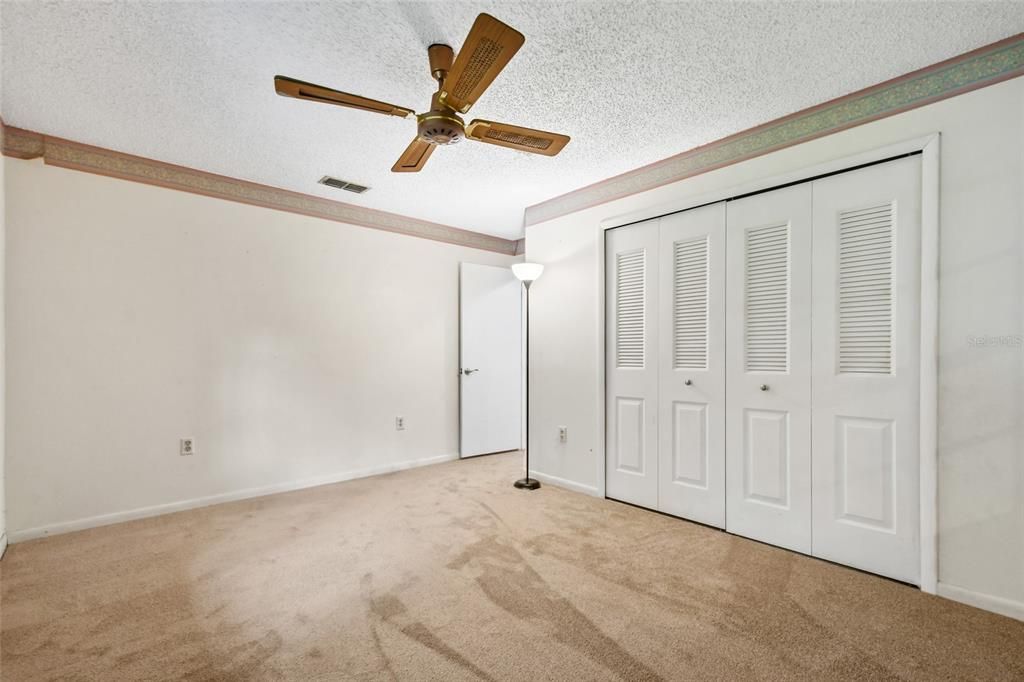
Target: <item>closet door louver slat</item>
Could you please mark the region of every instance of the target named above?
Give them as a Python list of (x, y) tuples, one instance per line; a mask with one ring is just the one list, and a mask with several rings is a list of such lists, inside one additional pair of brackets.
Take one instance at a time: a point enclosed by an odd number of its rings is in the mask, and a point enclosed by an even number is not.
[(788, 372), (789, 328), (789, 230), (788, 223), (746, 230), (745, 237), (745, 362), (747, 372)]
[(646, 278), (645, 249), (639, 249), (616, 254), (616, 368), (643, 368), (645, 361), (645, 290)]
[(673, 369), (707, 369), (708, 339), (708, 237), (674, 242), (673, 249), (674, 298), (673, 303)]
[(890, 204), (840, 212), (839, 218), (838, 349), (839, 373), (876, 374), (890, 374), (892, 365), (892, 340), (893, 208)]

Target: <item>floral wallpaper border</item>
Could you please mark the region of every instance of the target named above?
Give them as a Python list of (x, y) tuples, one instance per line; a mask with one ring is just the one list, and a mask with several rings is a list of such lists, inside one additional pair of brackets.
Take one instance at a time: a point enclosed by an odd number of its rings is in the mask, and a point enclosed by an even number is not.
[(517, 255), (518, 242), (450, 226), (273, 187), (166, 163), (0, 124), (3, 155), (24, 159), (42, 158), (47, 164), (253, 205), (462, 246), (511, 255)]

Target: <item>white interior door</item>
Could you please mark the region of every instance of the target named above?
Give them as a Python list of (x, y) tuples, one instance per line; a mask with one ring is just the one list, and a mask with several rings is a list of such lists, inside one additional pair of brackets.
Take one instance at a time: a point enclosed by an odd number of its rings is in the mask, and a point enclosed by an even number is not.
[(814, 212), (813, 365), (813, 555), (913, 583), (920, 582), (919, 532), (920, 218), (920, 156), (916, 156), (818, 180), (813, 185)]
[(659, 402), (659, 483), (658, 510), (717, 527), (725, 526), (725, 207), (724, 202), (660, 218), (659, 271)]
[(606, 495), (611, 498), (655, 509), (658, 502), (658, 335), (658, 219), (606, 232)]
[(726, 455), (727, 481), (727, 531), (806, 553), (811, 553), (811, 382), (810, 307), (811, 265), (811, 185), (804, 183), (727, 203), (727, 312), (726, 369), (727, 378)]
[(460, 263), (460, 457), (466, 457), (521, 448), (523, 369), (523, 302), (522, 285), (514, 276), (509, 268), (465, 263)]

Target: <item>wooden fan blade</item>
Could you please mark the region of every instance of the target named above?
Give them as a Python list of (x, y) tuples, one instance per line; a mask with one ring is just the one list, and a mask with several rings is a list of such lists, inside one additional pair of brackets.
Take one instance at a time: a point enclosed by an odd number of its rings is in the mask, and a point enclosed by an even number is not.
[(420, 139), (416, 138), (406, 149), (392, 168), (392, 172), (417, 172), (421, 170), (432, 153), (435, 147), (435, 145)]
[(525, 42), (525, 36), (488, 14), (480, 14), (474, 23), (445, 80), (441, 97), (443, 103), (462, 113), (466, 113), (493, 81)]
[(366, 111), (401, 117), (405, 118), (415, 114), (413, 110), (387, 103), (351, 94), (338, 91), (317, 85), (278, 75), (274, 79), (276, 93), (280, 95), (312, 101), (343, 106)]
[(465, 129), (467, 139), (470, 139), (527, 152), (549, 156), (553, 156), (559, 153), (570, 140), (569, 136), (490, 121), (476, 119), (472, 121)]

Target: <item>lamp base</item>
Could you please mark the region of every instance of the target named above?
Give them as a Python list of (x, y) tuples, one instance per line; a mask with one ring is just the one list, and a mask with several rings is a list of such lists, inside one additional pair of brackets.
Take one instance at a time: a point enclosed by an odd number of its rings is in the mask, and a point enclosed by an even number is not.
[(515, 488), (522, 489), (533, 490), (537, 489), (542, 486), (539, 481), (535, 479), (529, 478), (526, 478), (515, 481), (514, 486)]

